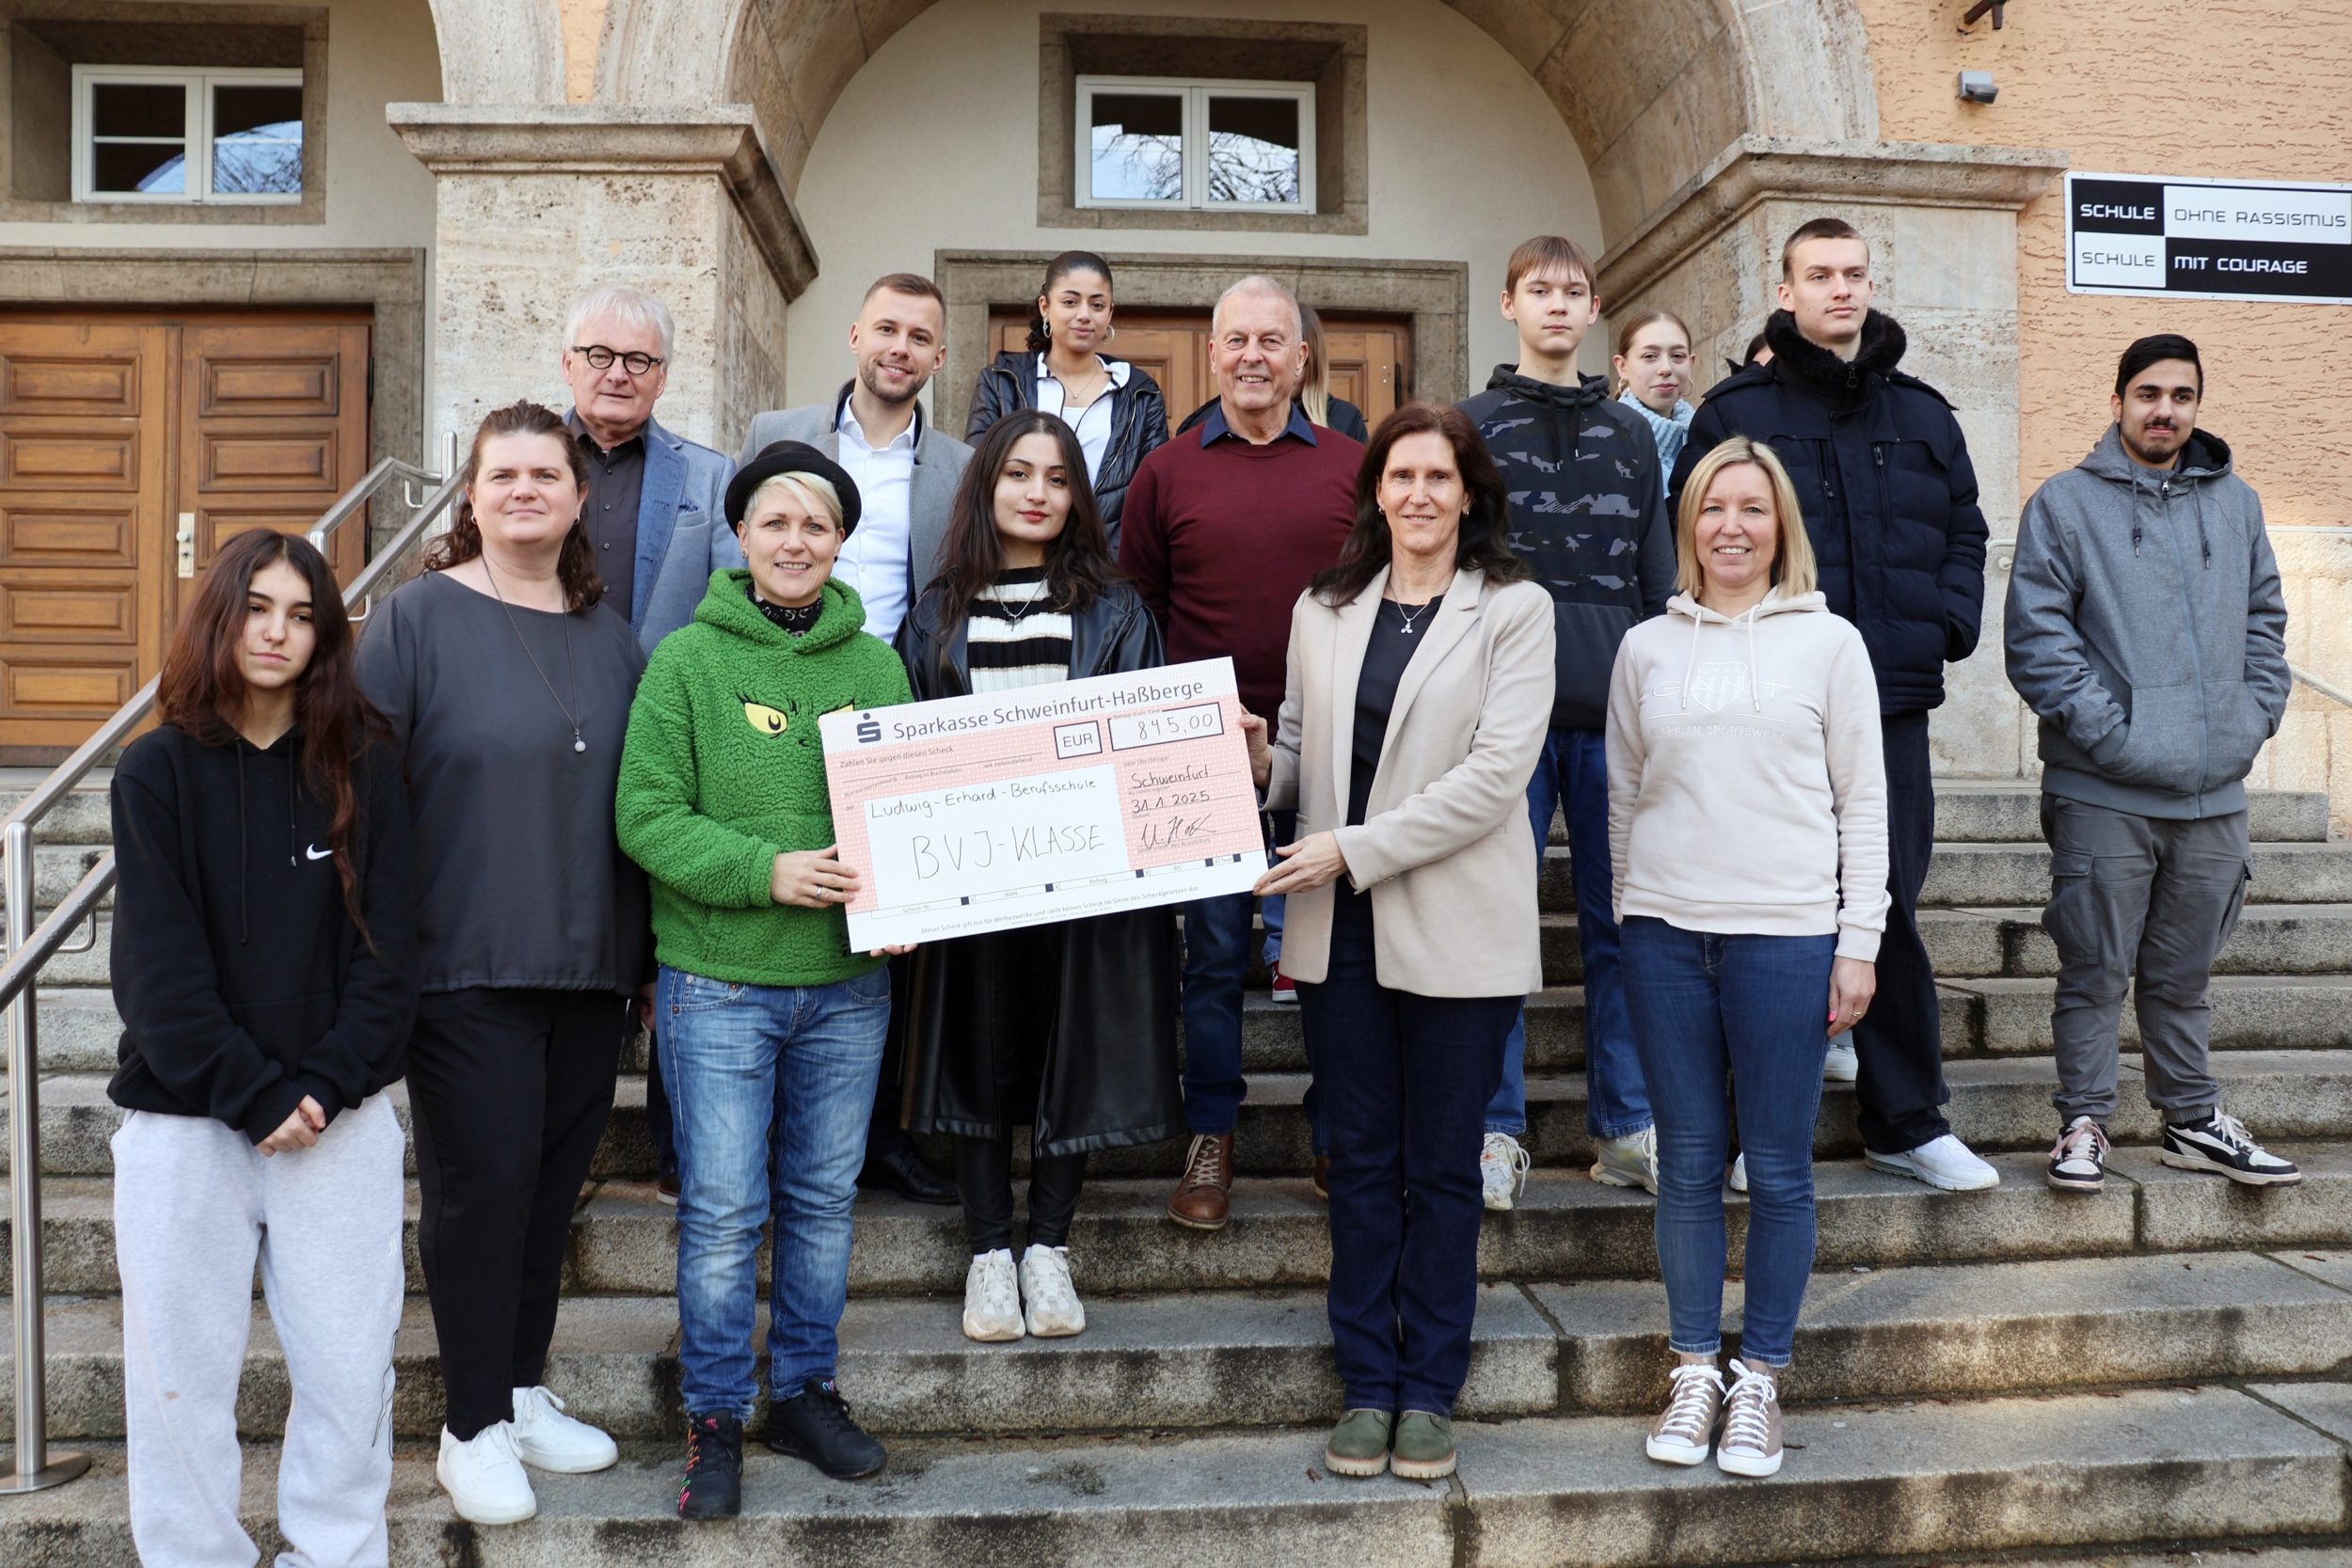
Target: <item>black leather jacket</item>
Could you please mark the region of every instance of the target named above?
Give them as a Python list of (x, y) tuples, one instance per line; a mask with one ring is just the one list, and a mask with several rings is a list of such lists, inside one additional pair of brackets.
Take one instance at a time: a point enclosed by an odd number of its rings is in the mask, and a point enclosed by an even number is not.
[[(1162, 390), (1150, 374), (1131, 363), (1126, 386), (1112, 389), (1112, 434), (1091, 483), (1115, 560), (1119, 549), (1119, 528), (1125, 494), (1137, 467), (1149, 452), (1168, 439), (1168, 414)], [(967, 423), (966, 441), (976, 444), (983, 432), (1009, 412), (1036, 406), (1036, 353), (1009, 350), (996, 356), (979, 373)]]

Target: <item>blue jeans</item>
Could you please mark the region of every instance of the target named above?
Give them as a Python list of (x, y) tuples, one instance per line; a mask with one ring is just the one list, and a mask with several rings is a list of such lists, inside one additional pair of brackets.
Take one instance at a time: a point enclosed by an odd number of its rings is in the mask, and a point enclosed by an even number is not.
[[(1184, 1046), (1184, 1095), (1187, 1126), (1195, 1135), (1232, 1133), (1247, 1092), (1241, 1048), (1244, 986), (1258, 899), (1244, 893), (1192, 901), (1184, 905), (1184, 975), (1181, 1008)], [(1311, 1077), (1302, 1106), (1316, 1151), (1324, 1150), (1317, 1087)], [(1264, 901), (1269, 955), (1279, 958), (1280, 898)], [(1275, 814), (1274, 841), (1290, 842), (1286, 828), (1295, 825), (1293, 813)]]
[[(1652, 1124), (1652, 1112), (1628, 1015), (1620, 961), (1620, 936), (1613, 918), (1604, 735), (1598, 731), (1557, 727), (1550, 730), (1526, 795), (1536, 845), (1539, 879), (1554, 809), (1565, 800), (1583, 974), (1588, 1132), (1596, 1138), (1612, 1139), (1630, 1135)], [(1526, 1040), (1523, 1012), (1515, 1019), (1505, 1048), (1503, 1079), (1486, 1114), (1486, 1131), (1522, 1136), (1526, 1126), (1524, 1060)]]
[(1708, 1355), (1719, 1351), (1723, 1289), (1726, 1269), (1724, 1182), (1732, 1112), (1726, 1103), (1726, 1072), (1736, 1090), (1738, 1130), (1750, 1184), (1741, 1354), (1753, 1364), (1787, 1367), (1817, 1241), (1812, 1144), (1820, 1101), (1835, 935), (1785, 937), (1699, 933), (1637, 915), (1623, 926), (1626, 988), (1635, 1037), (1657, 1115), (1659, 1185), (1654, 1234), (1669, 1304), (1671, 1348)]
[(835, 984), (800, 989), (735, 985), (664, 967), (660, 972), (656, 1005), (662, 1030), (661, 1066), (673, 1105), (681, 1181), (676, 1280), (680, 1323), (681, 1392), (688, 1413), (731, 1412), (748, 1420), (755, 1407), (755, 1254), (762, 1224), (773, 1218), (770, 1346), (771, 1386), (780, 1397), (797, 1393), (805, 1380), (835, 1375), (837, 1325), (846, 1302), (853, 1202), (890, 1009), (889, 972), (883, 967)]
[(1501, 1072), (1502, 1040), (1518, 998), (1436, 998), (1388, 989), (1377, 982), (1369, 899), (1343, 892), (1333, 924), (1328, 977), (1299, 989), (1307, 1046), (1323, 1095), (1330, 1158), (1328, 1219), (1332, 1251), (1327, 1307), (1346, 1407), (1449, 1415), (1468, 1370), (1477, 1291), (1477, 1249), (1482, 1212), (1480, 1116)]

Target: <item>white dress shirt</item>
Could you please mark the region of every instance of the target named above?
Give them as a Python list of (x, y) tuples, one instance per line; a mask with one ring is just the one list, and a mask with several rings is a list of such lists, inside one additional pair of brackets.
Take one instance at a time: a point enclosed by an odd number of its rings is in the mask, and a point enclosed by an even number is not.
[(857, 486), (861, 501), (861, 518), (839, 552), (834, 575), (857, 591), (866, 609), (865, 630), (886, 642), (892, 640), (910, 604), (911, 497), (915, 453), (923, 427), (919, 404), (909, 425), (879, 451), (871, 447), (845, 395), (837, 416), (838, 459)]
[(1108, 380), (1092, 402), (1082, 410), (1073, 423), (1065, 413), (1066, 389), (1049, 370), (1045, 354), (1037, 356), (1036, 396), (1038, 409), (1063, 419), (1066, 423), (1071, 423), (1082, 448), (1090, 483), (1096, 479), (1113, 432), (1113, 390), (1126, 386), (1131, 369), (1127, 361), (1102, 359), (1108, 372)]

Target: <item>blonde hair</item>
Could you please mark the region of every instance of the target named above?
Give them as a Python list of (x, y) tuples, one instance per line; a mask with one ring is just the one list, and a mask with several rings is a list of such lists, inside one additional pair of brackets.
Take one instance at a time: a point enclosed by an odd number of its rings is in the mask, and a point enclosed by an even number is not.
[(836, 532), (842, 531), (843, 508), (838, 492), (831, 481), (814, 473), (795, 471), (771, 475), (755, 487), (745, 502), (743, 515), (746, 524), (757, 513), (764, 499), (776, 492), (788, 497), (797, 497), (813, 509), (821, 510), (829, 518)]
[[(1668, 309), (1657, 309), (1638, 313), (1629, 319), (1618, 331), (1613, 363), (1629, 356), (1639, 334), (1650, 326), (1663, 324), (1671, 326), (1681, 335), (1684, 348), (1694, 355), (1694, 341), (1688, 325), (1678, 314)], [(1621, 397), (1629, 386), (1629, 379), (1619, 371), (1613, 390), (1613, 395)]]
[(1700, 457), (1683, 486), (1676, 523), (1677, 591), (1697, 595), (1706, 582), (1695, 542), (1696, 522), (1708, 490), (1724, 469), (1750, 464), (1764, 471), (1772, 499), (1778, 535), (1772, 567), (1772, 581), (1789, 597), (1816, 591), (1819, 573), (1792, 482), (1777, 455), (1766, 444), (1735, 435)]
[(1307, 352), (1304, 375), (1296, 397), (1312, 423), (1323, 426), (1329, 425), (1329, 379), (1321, 321), (1315, 310), (1302, 303), (1300, 308), (1302, 337)]

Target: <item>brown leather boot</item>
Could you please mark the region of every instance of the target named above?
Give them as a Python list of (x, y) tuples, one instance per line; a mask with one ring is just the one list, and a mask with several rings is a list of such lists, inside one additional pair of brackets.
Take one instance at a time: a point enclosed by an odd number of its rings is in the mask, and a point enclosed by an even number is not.
[(1169, 1202), (1167, 1214), (1174, 1223), (1188, 1228), (1213, 1231), (1222, 1229), (1228, 1222), (1233, 1172), (1232, 1156), (1233, 1135), (1228, 1134), (1196, 1134), (1189, 1145), (1185, 1169)]

